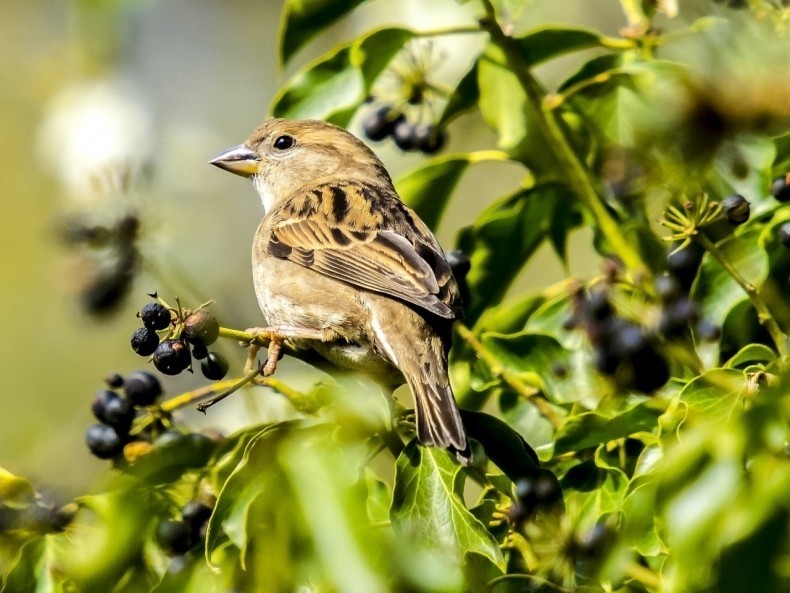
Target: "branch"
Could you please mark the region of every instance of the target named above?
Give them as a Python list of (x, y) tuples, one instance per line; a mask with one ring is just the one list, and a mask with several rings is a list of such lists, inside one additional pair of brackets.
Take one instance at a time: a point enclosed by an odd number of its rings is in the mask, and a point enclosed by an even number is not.
[(589, 172), (576, 154), (570, 142), (565, 124), (560, 115), (545, 103), (546, 93), (532, 73), (529, 65), (522, 55), (516, 40), (505, 33), (497, 22), (495, 10), (490, 0), (482, 0), (487, 16), (480, 21), (481, 27), (489, 33), (491, 42), (503, 52), (512, 71), (523, 88), (536, 116), (536, 122), (541, 132), (549, 142), (549, 147), (567, 177), (568, 182), (574, 192), (585, 205), (589, 211), (614, 252), (635, 275), (646, 277), (649, 272), (638, 253), (622, 233), (618, 222), (611, 215), (598, 193)]

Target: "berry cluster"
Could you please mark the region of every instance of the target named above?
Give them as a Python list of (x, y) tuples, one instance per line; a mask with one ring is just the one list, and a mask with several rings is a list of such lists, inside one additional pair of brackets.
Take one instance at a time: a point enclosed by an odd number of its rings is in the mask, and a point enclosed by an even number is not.
[[(209, 351), (207, 347), (214, 343), (219, 335), (219, 324), (214, 316), (202, 307), (193, 312), (180, 307), (174, 308), (167, 307), (154, 293), (152, 297), (156, 300), (143, 306), (138, 314), (144, 326), (134, 331), (131, 340), (132, 349), (141, 356), (152, 356), (153, 365), (162, 373), (168, 375), (176, 375), (185, 370), (192, 370), (192, 357), (201, 361), (201, 370), (204, 376), (211, 380), (221, 380), (228, 372), (228, 362), (218, 353)], [(161, 341), (158, 332), (166, 333)]]
[(427, 78), (428, 71), (431, 67), (430, 49), (420, 46), (411, 46), (399, 55), (387, 71), (368, 100), (373, 107), (362, 122), (363, 133), (372, 141), (381, 141), (391, 136), (396, 146), (403, 151), (418, 151), (428, 154), (434, 154), (444, 146), (446, 139), (445, 132), (434, 123), (436, 119), (434, 112), (436, 102), (440, 95), (436, 88)]
[[(144, 371), (138, 371), (128, 376), (125, 380), (119, 374), (112, 374), (105, 379), (109, 389), (98, 390), (92, 402), (92, 412), (99, 422), (89, 427), (86, 432), (86, 442), (91, 452), (100, 459), (115, 458), (121, 454), (126, 444), (134, 439), (130, 433), (133, 422), (139, 410), (154, 404), (162, 394), (161, 384), (155, 376)], [(123, 394), (117, 391), (123, 387)]]
[(207, 525), (213, 511), (212, 506), (198, 500), (194, 500), (189, 502), (182, 508), (180, 520), (165, 520), (157, 527), (156, 538), (163, 551), (170, 556), (182, 556), (205, 540)]
[(405, 112), (388, 104), (381, 104), (368, 114), (362, 124), (362, 128), (367, 138), (373, 141), (381, 141), (391, 136), (396, 146), (403, 151), (419, 151), (425, 154), (435, 154), (444, 146), (446, 139), (445, 132), (431, 123), (410, 122)]
[(597, 371), (612, 377), (624, 388), (631, 388), (644, 393), (651, 393), (665, 384), (669, 379), (670, 374), (668, 363), (658, 350), (652, 338), (639, 325), (617, 316), (611, 304), (608, 293), (605, 289), (599, 289), (588, 294), (581, 290), (575, 295), (573, 316), (565, 325), (569, 328), (582, 327), (594, 348), (594, 363)]

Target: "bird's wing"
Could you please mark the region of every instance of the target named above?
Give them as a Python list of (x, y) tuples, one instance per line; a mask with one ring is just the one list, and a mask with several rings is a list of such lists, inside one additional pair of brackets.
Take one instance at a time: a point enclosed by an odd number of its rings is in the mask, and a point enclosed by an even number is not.
[(408, 207), (398, 199), (393, 190), (360, 183), (334, 183), (295, 193), (271, 219), (266, 246), (269, 255), (291, 261), (325, 275), (358, 287), (406, 301), (442, 317), (450, 319), (461, 317), (461, 302), (456, 282), (433, 235)]

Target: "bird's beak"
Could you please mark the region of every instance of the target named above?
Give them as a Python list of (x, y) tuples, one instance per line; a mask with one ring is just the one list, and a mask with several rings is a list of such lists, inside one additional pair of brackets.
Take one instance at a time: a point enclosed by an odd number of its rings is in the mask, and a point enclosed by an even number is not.
[(226, 151), (212, 159), (209, 163), (230, 172), (245, 177), (250, 177), (258, 173), (260, 158), (254, 151), (243, 144), (241, 144)]

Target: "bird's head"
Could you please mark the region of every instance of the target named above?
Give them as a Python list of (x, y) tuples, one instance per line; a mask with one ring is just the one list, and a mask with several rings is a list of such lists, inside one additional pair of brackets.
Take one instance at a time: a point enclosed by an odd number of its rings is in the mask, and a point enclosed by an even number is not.
[(362, 141), (343, 129), (328, 123), (316, 120), (298, 120), (270, 119), (257, 128), (245, 142), (224, 152), (211, 160), (211, 164), (236, 174), (252, 179), (267, 212), (277, 200), (284, 199), (297, 189), (306, 188), (328, 180), (375, 180), (384, 177), (387, 183), (391, 183), (389, 176), (378, 158)]

